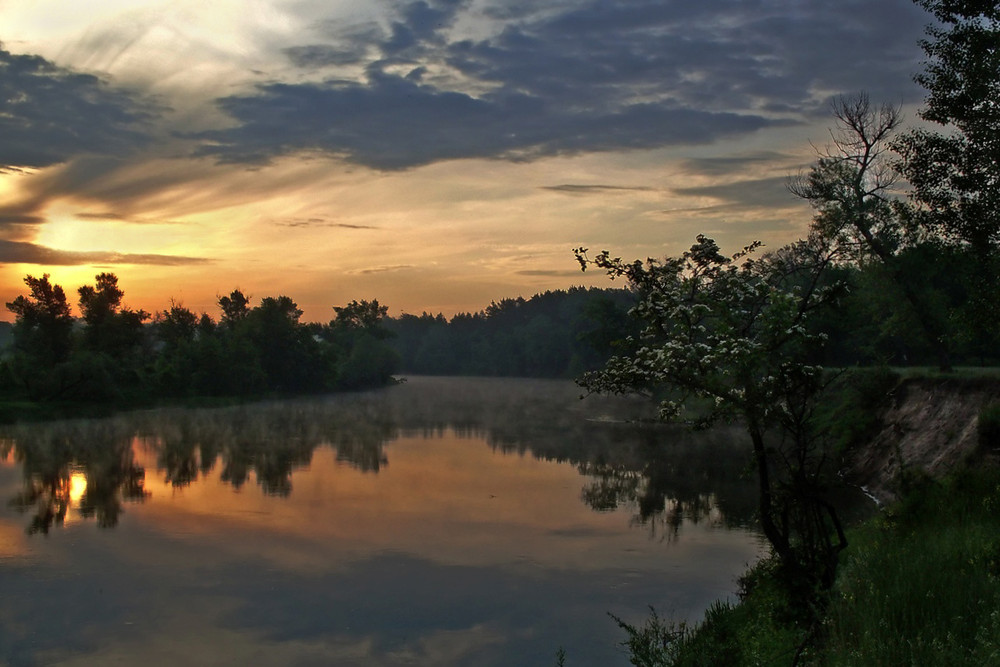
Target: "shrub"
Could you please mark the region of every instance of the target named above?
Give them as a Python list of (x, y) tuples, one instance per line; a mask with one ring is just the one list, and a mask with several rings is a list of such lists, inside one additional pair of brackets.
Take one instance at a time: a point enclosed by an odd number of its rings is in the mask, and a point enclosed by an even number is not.
[(995, 401), (985, 406), (980, 412), (978, 416), (978, 435), (981, 448), (990, 450), (994, 450), (1000, 448), (1000, 401)]

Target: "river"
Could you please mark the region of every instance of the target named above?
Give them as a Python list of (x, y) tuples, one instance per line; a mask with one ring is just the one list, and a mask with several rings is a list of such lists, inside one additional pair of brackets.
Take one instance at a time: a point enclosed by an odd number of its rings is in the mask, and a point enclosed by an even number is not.
[(30, 665), (556, 665), (556, 651), (564, 649), (567, 665), (627, 665), (622, 632), (608, 614), (641, 623), (652, 605), (664, 617), (696, 621), (713, 600), (733, 595), (736, 577), (763, 552), (763, 541), (753, 525), (754, 485), (745, 477), (747, 449), (737, 430), (696, 433), (647, 422), (651, 408), (641, 401), (587, 397), (570, 382), (415, 377), (387, 390), (217, 408), (147, 410), (101, 419), (14, 425), (0, 429), (0, 663)]

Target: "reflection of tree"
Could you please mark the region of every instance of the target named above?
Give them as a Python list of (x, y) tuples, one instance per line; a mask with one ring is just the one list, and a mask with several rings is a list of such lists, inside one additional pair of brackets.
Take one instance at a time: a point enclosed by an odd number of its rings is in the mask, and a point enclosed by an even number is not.
[(94, 517), (102, 528), (117, 525), (125, 501), (141, 501), (148, 495), (144, 488), (145, 470), (135, 462), (132, 447), (132, 433), (118, 420), (75, 420), (14, 427), (7, 448), (13, 448), (16, 460), (22, 465), (25, 487), (9, 502), (21, 512), (35, 511), (28, 533), (47, 533), (52, 526), (63, 524), (71, 503), (72, 479), (75, 472), (86, 479), (86, 488), (79, 499), (79, 511), (85, 517)]
[(388, 462), (384, 444), (405, 434), (439, 437), (448, 431), (469, 437), (485, 439), (494, 450), (574, 464), (587, 479), (581, 498), (596, 511), (633, 507), (635, 524), (669, 532), (685, 521), (717, 521), (730, 525), (749, 525), (754, 505), (751, 485), (742, 478), (743, 456), (724, 432), (695, 434), (643, 421), (651, 414), (644, 402), (578, 398), (578, 389), (565, 381), (417, 378), (407, 384), (380, 391), (202, 409), (173, 408), (133, 413), (112, 419), (18, 426), (7, 431), (3, 447), (14, 448), (25, 469), (26, 487), (12, 503), (25, 510), (36, 507), (38, 532), (64, 520), (69, 502), (69, 481), (73, 470), (85, 471), (89, 486), (79, 505), (84, 516), (96, 516), (101, 525), (115, 525), (124, 500), (144, 498), (144, 471), (134, 463), (131, 442), (138, 441), (156, 456), (158, 473), (172, 486), (185, 488), (217, 468), (221, 480), (240, 490), (253, 477), (264, 493), (281, 496), (291, 494), (294, 471), (309, 465), (316, 447), (331, 447), (338, 461), (363, 472), (379, 472)]
[(756, 500), (752, 484), (744, 476), (746, 460), (743, 445), (725, 429), (694, 433), (682, 428), (650, 422), (656, 410), (648, 401), (592, 396), (579, 401), (579, 389), (566, 382), (493, 379), (417, 378), (413, 383), (388, 390), (407, 397), (395, 403), (400, 421), (419, 431), (439, 432), (450, 426), (459, 436), (484, 437), (496, 451), (521, 454), (529, 453), (546, 460), (573, 462), (589, 480), (582, 493), (582, 500), (598, 512), (633, 506), (635, 524), (672, 532), (685, 520), (695, 522), (709, 519), (731, 526), (751, 526)]
[(580, 463), (578, 469), (591, 479), (581, 494), (584, 502), (599, 512), (625, 507), (634, 508), (634, 524), (648, 526), (652, 531), (663, 530), (668, 537), (675, 535), (684, 521), (695, 523), (710, 521), (732, 526), (747, 526), (753, 517), (755, 497), (743, 474), (746, 461), (737, 441), (725, 429), (716, 432), (693, 434), (680, 428), (646, 426), (629, 441), (635, 444), (620, 451), (615, 459)]
[(148, 413), (139, 427), (145, 441), (156, 449), (158, 467), (165, 472), (166, 481), (175, 486), (185, 486), (213, 469), (217, 460), (221, 459), (220, 478), (239, 490), (253, 474), (264, 493), (286, 497), (292, 490), (291, 476), (294, 470), (309, 465), (316, 447), (330, 445), (336, 452), (337, 459), (365, 472), (378, 472), (387, 462), (383, 445), (395, 436), (397, 429), (369, 393), (327, 399), (309, 399), (269, 402), (228, 408), (195, 410), (166, 410)]

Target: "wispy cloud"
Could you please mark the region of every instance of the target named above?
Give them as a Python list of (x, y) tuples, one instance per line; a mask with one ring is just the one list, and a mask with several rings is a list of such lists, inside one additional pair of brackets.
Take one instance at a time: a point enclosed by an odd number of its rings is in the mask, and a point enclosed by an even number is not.
[(654, 188), (642, 186), (624, 186), (589, 184), (563, 184), (552, 186), (543, 186), (542, 189), (573, 195), (606, 194), (655, 191)]
[(373, 267), (360, 270), (354, 273), (365, 275), (373, 274), (397, 272), (409, 270), (415, 267), (412, 265), (403, 264), (403, 265)]
[(58, 250), (31, 243), (0, 240), (0, 263), (16, 263), (58, 266), (71, 266), (93, 264), (121, 264), (175, 266), (193, 265), (211, 263), (211, 259), (185, 256), (154, 254), (133, 254), (113, 252), (82, 252)]
[(310, 218), (306, 219), (297, 219), (276, 221), (275, 224), (282, 227), (301, 228), (313, 228), (317, 227), (338, 228), (356, 230), (374, 230), (379, 228), (375, 226), (343, 223), (332, 221), (322, 218)]
[(524, 276), (549, 277), (576, 277), (580, 275), (579, 271), (542, 270), (541, 270), (523, 270), (515, 272), (518, 275)]
[(737, 175), (764, 168), (778, 168), (785, 172), (798, 166), (790, 155), (772, 151), (763, 151), (745, 155), (739, 155), (720, 157), (687, 158), (680, 161), (678, 165), (680, 171), (691, 174), (719, 177)]
[(787, 188), (787, 176), (780, 176), (757, 179), (751, 179), (706, 186), (674, 188), (673, 193), (690, 197), (706, 197), (718, 200), (724, 205), (730, 205), (745, 208), (782, 208), (801, 204), (801, 200), (795, 197)]

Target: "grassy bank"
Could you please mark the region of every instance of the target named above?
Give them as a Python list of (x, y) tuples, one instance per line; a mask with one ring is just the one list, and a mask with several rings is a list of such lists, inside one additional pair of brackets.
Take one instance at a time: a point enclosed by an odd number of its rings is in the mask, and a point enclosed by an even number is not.
[(653, 614), (642, 627), (622, 625), (627, 637), (625, 646), (634, 664), (644, 667), (663, 665), (787, 665), (796, 663), (811, 665), (1000, 665), (1000, 469), (988, 467), (960, 472), (944, 482), (922, 479), (912, 481), (904, 501), (850, 531), (851, 545), (817, 623), (804, 623), (808, 615), (790, 603), (774, 561), (762, 561), (741, 580), (739, 602), (715, 604), (695, 629), (671, 623)]
[(1000, 473), (991, 469), (963, 472), (943, 483), (923, 479), (911, 488), (906, 500), (876, 520), (855, 530), (854, 548), (840, 574), (829, 611), (822, 664), (1000, 665)]

